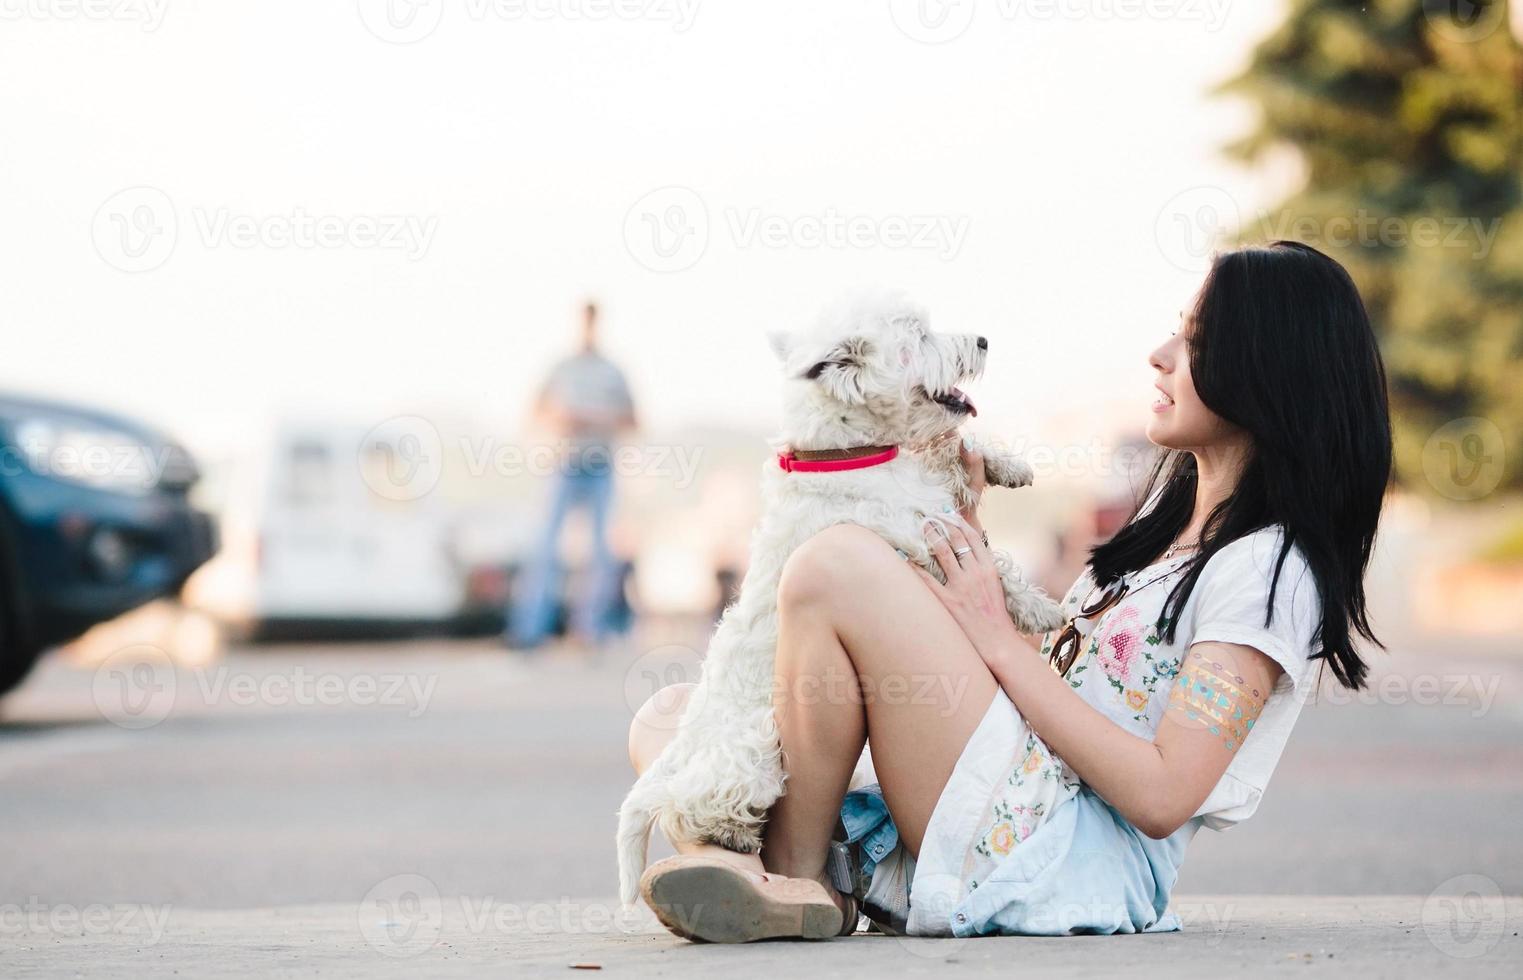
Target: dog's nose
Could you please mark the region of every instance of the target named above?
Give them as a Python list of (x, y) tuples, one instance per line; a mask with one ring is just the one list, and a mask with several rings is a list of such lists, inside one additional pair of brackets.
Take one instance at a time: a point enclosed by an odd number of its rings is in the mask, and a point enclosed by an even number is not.
[(988, 346), (988, 341), (986, 337), (978, 336), (976, 342), (978, 349), (983, 350), (987, 350)]

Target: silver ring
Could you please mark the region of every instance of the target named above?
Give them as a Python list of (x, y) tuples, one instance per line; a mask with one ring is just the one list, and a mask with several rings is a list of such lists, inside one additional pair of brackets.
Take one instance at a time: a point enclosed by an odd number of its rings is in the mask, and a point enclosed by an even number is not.
[(960, 560), (962, 556), (969, 554), (973, 551), (970, 547), (965, 547), (954, 549), (954, 556)]

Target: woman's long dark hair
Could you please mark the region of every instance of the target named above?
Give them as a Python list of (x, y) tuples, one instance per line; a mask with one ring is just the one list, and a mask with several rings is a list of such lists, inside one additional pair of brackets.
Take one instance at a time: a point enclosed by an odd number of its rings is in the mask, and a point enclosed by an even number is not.
[[(1166, 600), (1160, 622), (1170, 643), (1182, 609), (1208, 560), (1232, 541), (1276, 524), (1285, 528), (1265, 613), (1268, 626), (1283, 564), (1292, 547), (1299, 547), (1315, 577), (1322, 617), (1315, 644), (1341, 685), (1362, 688), (1368, 668), (1354, 646), (1354, 634), (1379, 645), (1369, 622), (1363, 582), (1393, 461), (1385, 372), (1368, 316), (1353, 282), (1339, 263), (1305, 244), (1281, 241), (1221, 254), (1212, 265), (1193, 312), (1188, 346), (1191, 375), (1201, 402), (1250, 435), (1252, 444), (1233, 493), (1210, 512), (1199, 547)], [(1195, 503), (1198, 464), (1190, 452), (1164, 452), (1144, 487), (1138, 512), (1111, 540), (1092, 549), (1091, 564), (1096, 581), (1105, 585), (1156, 560), (1189, 524)]]

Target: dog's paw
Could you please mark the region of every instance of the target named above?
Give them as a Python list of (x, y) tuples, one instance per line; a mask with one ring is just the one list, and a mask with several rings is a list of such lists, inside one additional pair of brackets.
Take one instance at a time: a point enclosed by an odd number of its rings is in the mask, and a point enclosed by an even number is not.
[(998, 444), (985, 443), (981, 440), (965, 438), (964, 445), (982, 455), (984, 463), (985, 477), (988, 485), (1010, 488), (1016, 488), (1030, 485), (1034, 479), (1034, 470), (1022, 457)]
[(704, 837), (704, 842), (718, 845), (728, 850), (746, 854), (759, 852), (762, 847), (762, 835), (760, 826), (754, 828), (739, 824), (727, 824), (719, 827), (711, 827)]
[(1017, 488), (1031, 485), (1034, 480), (1034, 472), (1030, 464), (1020, 457), (1003, 451), (993, 451), (985, 454), (985, 474), (987, 482), (991, 485), (1009, 488)]
[(1066, 621), (1061, 606), (1037, 588), (1029, 588), (1020, 595), (1009, 597), (1007, 605), (1013, 621), (1022, 633), (1036, 635), (1060, 628)]

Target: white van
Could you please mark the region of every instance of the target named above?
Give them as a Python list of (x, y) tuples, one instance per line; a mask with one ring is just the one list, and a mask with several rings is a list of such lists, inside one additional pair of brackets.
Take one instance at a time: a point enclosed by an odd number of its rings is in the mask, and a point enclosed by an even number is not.
[(187, 588), (190, 601), (236, 628), (262, 634), (285, 624), (385, 625), (446, 624), (457, 618), (464, 602), (466, 574), (453, 553), (451, 507), (432, 489), (388, 482), (390, 473), (415, 464), (419, 448), (405, 427), (354, 427), (328, 422), (288, 421), (278, 424), (269, 443), (228, 471), (223, 512), (224, 549)]

